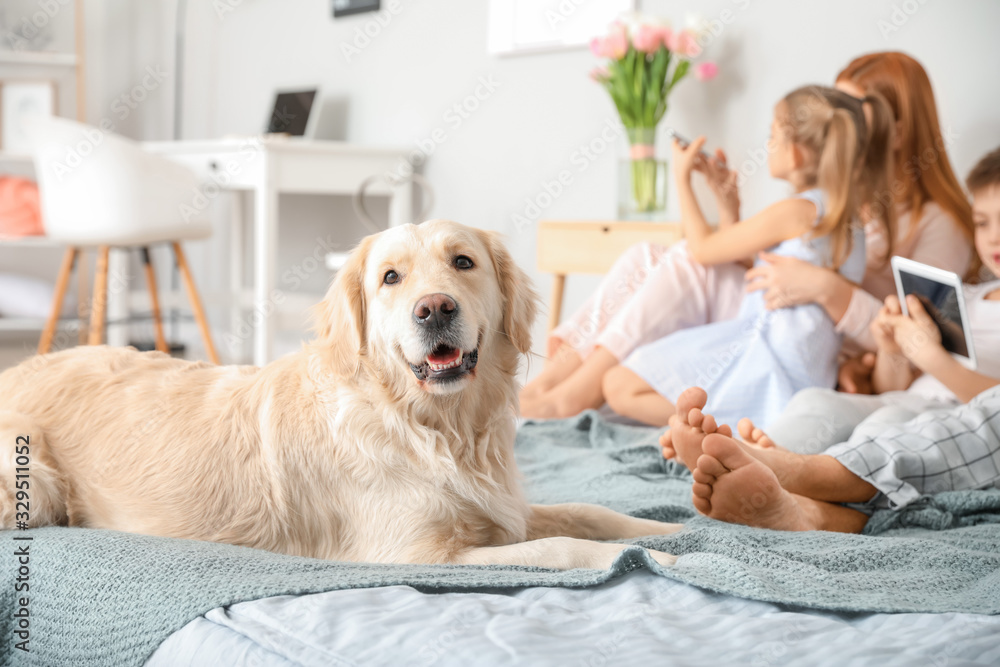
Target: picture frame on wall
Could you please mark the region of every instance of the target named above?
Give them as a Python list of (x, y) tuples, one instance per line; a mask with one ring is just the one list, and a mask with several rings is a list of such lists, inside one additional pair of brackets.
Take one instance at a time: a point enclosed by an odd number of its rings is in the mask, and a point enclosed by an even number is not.
[(593, 37), (605, 34), (610, 24), (621, 15), (636, 10), (636, 0), (602, 0), (598, 2), (572, 2), (565, 0), (490, 0), (488, 45), (490, 53), (498, 56), (523, 55), (586, 47)]
[(380, 0), (332, 0), (333, 16), (336, 18), (362, 13), (379, 11), (380, 7)]
[(16, 80), (0, 82), (0, 150), (9, 154), (26, 154), (30, 152), (30, 143), (24, 130), (25, 119), (34, 115), (54, 115), (57, 107), (57, 93), (55, 81), (28, 81)]

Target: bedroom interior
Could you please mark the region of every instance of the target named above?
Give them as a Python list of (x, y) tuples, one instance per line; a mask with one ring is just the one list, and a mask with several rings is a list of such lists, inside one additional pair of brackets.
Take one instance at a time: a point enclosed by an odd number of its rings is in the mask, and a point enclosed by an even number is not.
[[(724, 148), (743, 220), (790, 194), (789, 186), (769, 174), (775, 101), (807, 83), (832, 87), (847, 64), (864, 53), (902, 52), (920, 61), (933, 85), (942, 145), (904, 165), (907, 179), (936, 169), (944, 152), (960, 182), (1000, 141), (1000, 94), (988, 63), (1000, 62), (1000, 5), (990, 0), (946, 3), (911, 0), (847, 0), (837, 3), (647, 0), (432, 0), (5, 0), (0, 7), (0, 375), (21, 365), (26, 393), (38, 354), (103, 345), (161, 351), (190, 362), (260, 367), (293, 357), (323, 333), (330, 306), (362, 238), (407, 224), (442, 218), (494, 233), (540, 296), (528, 352), (515, 371), (519, 385), (544, 379), (561, 323), (589, 307), (622, 256), (641, 242), (677, 249), (690, 236), (688, 195), (674, 177), (688, 138), (707, 137), (703, 163)], [(593, 503), (632, 517), (685, 526), (679, 532), (631, 539), (609, 567), (564, 569), (508, 564), (331, 561), (263, 550), (231, 531), (193, 540), (81, 523), (14, 527), (14, 509), (0, 506), (7, 547), (31, 549), (31, 598), (20, 602), (17, 559), (4, 556), (2, 662), (13, 665), (633, 664), (999, 664), (1000, 648), (1000, 473), (978, 490), (944, 486), (907, 506), (867, 508), (862, 533), (774, 530), (710, 518), (692, 502), (693, 465), (667, 456), (663, 432), (600, 406), (557, 419), (518, 415), (514, 453), (528, 502), (544, 504)], [(727, 227), (726, 200), (698, 175), (691, 186), (712, 229)], [(10, 397), (0, 394), (0, 435), (11, 433)], [(375, 279), (382, 290), (399, 278), (387, 263)], [(211, 470), (186, 470), (187, 477), (211, 487)], [(432, 344), (420, 382), (443, 353)], [(832, 410), (813, 430), (837, 430)], [(356, 519), (374, 527), (390, 520), (375, 516)], [(471, 353), (455, 345), (459, 369)], [(666, 566), (650, 550), (679, 557)], [(53, 396), (84, 391), (70, 382)], [(154, 439), (138, 428), (129, 443)], [(517, 344), (505, 318), (500, 333)]]

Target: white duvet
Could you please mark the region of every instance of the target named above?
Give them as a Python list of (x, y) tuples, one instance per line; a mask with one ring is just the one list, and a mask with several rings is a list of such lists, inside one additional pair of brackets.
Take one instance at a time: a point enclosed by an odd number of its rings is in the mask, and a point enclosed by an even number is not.
[(640, 570), (592, 589), (532, 588), (508, 593), (424, 594), (405, 586), (275, 597), (214, 609), (170, 636), (146, 664), (150, 667), (292, 666), (325, 667), (347, 665), (575, 665), (599, 667), (605, 665), (880, 665), (931, 665), (942, 667), (969, 665), (1000, 665), (1000, 618), (967, 614), (851, 614), (787, 610), (776, 605), (715, 594)]

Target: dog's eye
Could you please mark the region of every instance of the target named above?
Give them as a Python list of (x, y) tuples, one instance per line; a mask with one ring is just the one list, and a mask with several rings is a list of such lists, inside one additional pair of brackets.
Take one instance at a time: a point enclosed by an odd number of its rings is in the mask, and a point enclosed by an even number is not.
[(392, 270), (390, 270), (385, 273), (383, 280), (384, 284), (394, 284), (398, 282), (400, 278), (398, 273)]
[(459, 255), (454, 259), (454, 264), (457, 269), (463, 270), (467, 270), (473, 268), (474, 264), (472, 260), (468, 257), (463, 255)]

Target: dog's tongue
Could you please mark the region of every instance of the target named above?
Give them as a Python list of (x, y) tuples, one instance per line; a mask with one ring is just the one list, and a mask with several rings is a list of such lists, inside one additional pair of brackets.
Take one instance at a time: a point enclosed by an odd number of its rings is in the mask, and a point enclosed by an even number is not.
[(461, 354), (460, 350), (448, 347), (443, 347), (435, 350), (427, 357), (428, 362), (438, 365), (451, 363), (457, 360)]

